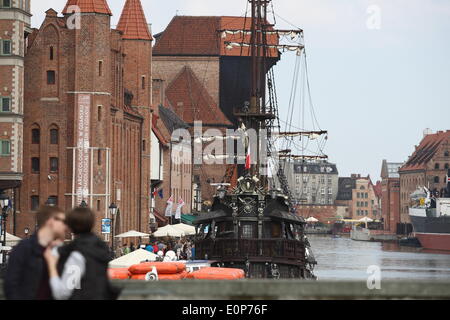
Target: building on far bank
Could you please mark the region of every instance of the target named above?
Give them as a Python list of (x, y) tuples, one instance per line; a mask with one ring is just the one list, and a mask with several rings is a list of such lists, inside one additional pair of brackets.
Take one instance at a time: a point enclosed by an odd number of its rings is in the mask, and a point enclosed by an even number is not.
[(284, 162), (285, 174), (295, 203), (303, 205), (334, 205), (338, 191), (338, 171), (336, 165), (325, 161), (319, 161), (309, 162), (298, 160), (293, 161), (288, 161)]
[(366, 216), (372, 219), (377, 220), (381, 219), (381, 202), (380, 185), (374, 185), (369, 176), (363, 177), (359, 174), (352, 174), (351, 177), (345, 177), (339, 178), (339, 189), (336, 201), (336, 205), (341, 206), (347, 206), (347, 217), (358, 220)]
[(426, 186), (431, 191), (442, 195), (447, 183), (445, 179), (450, 163), (450, 130), (431, 133), (426, 129), (423, 138), (419, 145), (415, 147), (413, 154), (408, 159), (404, 165), (399, 169), (400, 181), (400, 222), (409, 224), (410, 220), (408, 212), (409, 210), (410, 196), (417, 188)]
[(381, 202), (382, 212), (382, 216), (384, 220), (384, 230), (393, 233), (397, 233), (397, 224), (400, 223), (400, 181), (399, 170), (403, 163), (388, 162), (384, 159), (382, 163), (381, 175), (382, 181), (381, 180), (382, 193)]

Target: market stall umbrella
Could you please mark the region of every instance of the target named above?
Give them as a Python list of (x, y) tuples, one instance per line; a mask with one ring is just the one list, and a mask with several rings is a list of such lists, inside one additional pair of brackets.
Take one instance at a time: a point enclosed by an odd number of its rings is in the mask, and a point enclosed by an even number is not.
[(117, 238), (121, 238), (138, 237), (149, 237), (150, 235), (150, 234), (139, 232), (134, 230), (130, 230), (130, 231), (114, 236)]
[(112, 268), (126, 268), (132, 266), (130, 265), (138, 264), (142, 262), (147, 260), (150, 261), (156, 261), (157, 255), (146, 250), (142, 249), (137, 249), (137, 250), (109, 262), (109, 267)]
[(185, 235), (185, 232), (178, 229), (171, 225), (167, 225), (167, 226), (159, 228), (158, 229), (158, 230), (151, 235), (154, 237), (181, 237)]
[(196, 227), (181, 223), (180, 224), (176, 224), (171, 226), (185, 233), (185, 235), (195, 235), (196, 233), (196, 232), (195, 228)]
[(365, 224), (366, 229), (367, 227), (367, 223), (369, 222), (373, 222), (373, 219), (370, 218), (366, 216), (366, 217), (360, 219), (357, 221), (364, 222)]
[[(12, 247), (18, 244), (22, 239), (18, 237), (8, 233), (6, 233), (6, 246), (8, 246)], [(3, 239), (3, 234), (1, 239), (2, 241)]]
[(310, 217), (305, 220), (307, 222), (318, 222), (319, 220), (313, 217)]

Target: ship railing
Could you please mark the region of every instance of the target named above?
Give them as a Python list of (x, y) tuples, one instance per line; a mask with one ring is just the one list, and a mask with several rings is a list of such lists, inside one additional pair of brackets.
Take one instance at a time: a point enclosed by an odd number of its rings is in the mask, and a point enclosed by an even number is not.
[(262, 257), (283, 258), (303, 260), (305, 255), (304, 244), (296, 240), (282, 239), (273, 238), (275, 239), (205, 239), (196, 243), (196, 255), (201, 258), (208, 257), (208, 259), (231, 258)]

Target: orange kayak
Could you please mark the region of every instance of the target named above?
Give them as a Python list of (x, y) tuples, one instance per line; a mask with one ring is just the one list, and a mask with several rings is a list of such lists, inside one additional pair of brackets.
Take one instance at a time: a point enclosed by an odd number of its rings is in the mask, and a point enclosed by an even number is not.
[(110, 279), (121, 279), (119, 280), (125, 279), (129, 279), (130, 275), (128, 269), (129, 268), (109, 268), (108, 271), (108, 275)]
[(132, 275), (141, 274), (145, 274), (152, 271), (154, 267), (156, 268), (158, 275), (163, 274), (174, 274), (183, 272), (186, 269), (185, 264), (181, 263), (173, 262), (146, 262), (141, 264), (132, 265), (128, 270)]
[(232, 280), (241, 279), (245, 278), (245, 274), (242, 269), (230, 268), (222, 268), (206, 267), (208, 268), (203, 268), (199, 270), (188, 274), (187, 278), (191, 279), (212, 280)]

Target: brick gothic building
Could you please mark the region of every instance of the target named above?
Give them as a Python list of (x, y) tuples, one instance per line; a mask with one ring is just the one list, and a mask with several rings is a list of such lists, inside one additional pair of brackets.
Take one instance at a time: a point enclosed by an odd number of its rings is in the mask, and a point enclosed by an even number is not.
[[(16, 205), (18, 201), (18, 189), (21, 183), (23, 175), (23, 136), (24, 94), (23, 90), (24, 72), (24, 58), (26, 51), (26, 39), (30, 32), (30, 1), (9, 0), (5, 1), (0, 1), (0, 191), (6, 191)], [(10, 221), (13, 221), (15, 213)]]
[(445, 179), (450, 163), (450, 130), (437, 132), (433, 134), (425, 134), (422, 140), (413, 153), (399, 170), (400, 178), (400, 214), (402, 223), (411, 223), (408, 212), (410, 200), (410, 195), (419, 187), (425, 186), (432, 191), (442, 193), (446, 185)]
[[(55, 204), (63, 208), (68, 209), (85, 201), (97, 214), (96, 232), (100, 232), (101, 218), (109, 218), (108, 206), (113, 202), (119, 207), (120, 213), (116, 218), (116, 233), (133, 229), (146, 232), (149, 228), (148, 223), (150, 204), (151, 70), (152, 38), (139, 0), (127, 0), (116, 31), (110, 27), (111, 12), (105, 0), (69, 0), (63, 11), (63, 17), (59, 17), (53, 9), (49, 9), (42, 25), (29, 36), (28, 51), (25, 57), (25, 94), (23, 183), (20, 193), (20, 203), (17, 215), (18, 235), (22, 237), (24, 228), (35, 229), (35, 210), (45, 203)], [(81, 10), (78, 22), (73, 12), (74, 4)], [(109, 240), (106, 234), (104, 239)]]
[(404, 164), (400, 163), (394, 163), (383, 160), (381, 174), (382, 198), (381, 202), (382, 206), (382, 215), (384, 219), (384, 226), (385, 230), (391, 233), (397, 233), (397, 225), (400, 221), (400, 177), (398, 172), (399, 168)]

